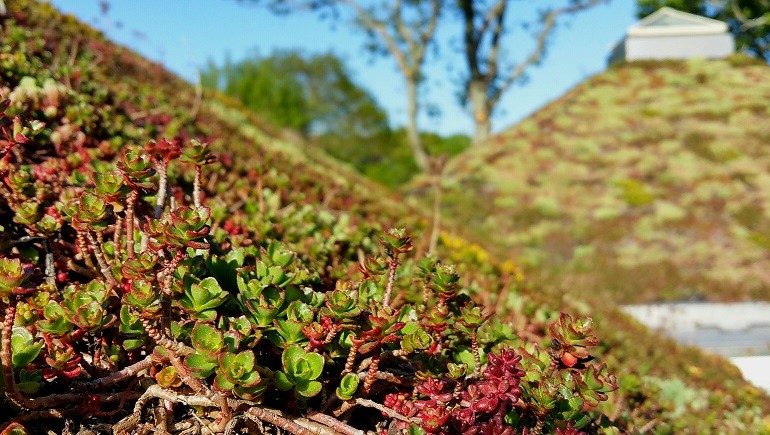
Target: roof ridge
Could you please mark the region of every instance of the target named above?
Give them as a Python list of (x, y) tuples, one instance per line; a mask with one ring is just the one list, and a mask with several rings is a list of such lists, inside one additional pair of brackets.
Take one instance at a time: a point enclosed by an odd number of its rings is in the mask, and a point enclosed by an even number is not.
[(718, 26), (726, 28), (727, 24), (723, 21), (708, 17), (675, 9), (668, 6), (664, 6), (651, 14), (641, 19), (635, 24), (630, 27), (633, 28), (641, 28), (648, 24), (665, 15), (671, 16), (695, 24)]

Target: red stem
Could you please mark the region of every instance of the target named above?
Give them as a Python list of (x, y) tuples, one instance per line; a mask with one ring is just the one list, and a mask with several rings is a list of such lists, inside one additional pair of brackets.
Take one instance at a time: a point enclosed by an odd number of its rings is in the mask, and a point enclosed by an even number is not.
[(369, 366), (367, 375), (364, 381), (364, 385), (363, 389), (365, 394), (369, 393), (373, 384), (377, 378), (378, 371), (380, 359), (380, 354), (375, 354), (377, 355), (372, 356), (371, 364)]
[(342, 373), (343, 376), (348, 373), (352, 372), (355, 361), (357, 354), (358, 348), (359, 346), (354, 342), (353, 342), (347, 357), (345, 367)]
[(134, 219), (135, 205), (139, 194), (137, 190), (132, 190), (127, 200), (126, 211), (126, 246), (127, 258), (131, 259), (135, 256), (134, 247), (135, 242), (134, 237)]

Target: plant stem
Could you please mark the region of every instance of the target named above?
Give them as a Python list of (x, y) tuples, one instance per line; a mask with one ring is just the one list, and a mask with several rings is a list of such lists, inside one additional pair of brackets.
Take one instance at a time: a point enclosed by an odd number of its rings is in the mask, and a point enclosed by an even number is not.
[(176, 254), (167, 264), (164, 268), (163, 272), (164, 280), (163, 278), (162, 289), (163, 293), (167, 295), (171, 295), (171, 286), (173, 278), (173, 275), (180, 262), (184, 259), (185, 253), (181, 248)]
[(76, 242), (78, 250), (78, 253), (85, 263), (87, 267), (92, 269), (96, 269), (95, 265), (94, 265), (88, 250), (86, 239), (84, 233), (78, 232), (76, 236)]
[(391, 296), (395, 280), (396, 272), (398, 265), (398, 261), (397, 254), (393, 253), (388, 263), (388, 278), (385, 292), (383, 300), (383, 305), (389, 307), (391, 300)]
[(181, 354), (189, 354), (193, 352), (193, 349), (181, 343), (168, 338), (159, 332), (156, 327), (152, 324), (150, 319), (142, 318), (140, 320), (147, 334), (156, 344), (165, 348)]
[(415, 423), (417, 419), (410, 418), (401, 414), (394, 410), (371, 400), (362, 398), (356, 398), (355, 403), (360, 406), (376, 409), (389, 417), (406, 422)]
[(250, 415), (258, 419), (272, 424), (294, 435), (315, 435), (315, 433), (309, 429), (301, 426), (295, 422), (287, 419), (268, 409), (259, 407), (253, 407), (247, 411), (247, 415)]
[(259, 212), (261, 216), (264, 216), (265, 210), (264, 191), (263, 183), (261, 175), (257, 178), (257, 187), (256, 185)]
[(200, 165), (195, 165), (195, 173), (193, 187), (193, 199), (195, 207), (197, 208), (201, 207), (201, 181), (202, 169)]
[(101, 273), (105, 278), (110, 286), (115, 287), (117, 283), (106, 261), (100, 246), (90, 231), (85, 234), (90, 244), (90, 246), (99, 265)]
[(123, 216), (117, 216), (114, 226), (113, 239), (114, 253), (114, 257), (116, 260), (120, 258), (121, 246), (120, 240), (122, 235), (123, 221)]
[(473, 378), (480, 376), (481, 366), (480, 351), (478, 343), (477, 334), (475, 330), (471, 334), (470, 338), (471, 340), (471, 345), (473, 356), (474, 361), (474, 365)]
[(167, 167), (165, 162), (161, 160), (158, 163), (159, 183), (154, 212), (154, 218), (159, 219), (162, 215), (166, 197), (167, 183)]
[(352, 427), (333, 417), (326, 414), (315, 411), (311, 411), (307, 417), (310, 420), (323, 424), (337, 433), (345, 435), (364, 435), (364, 431)]
[(355, 341), (353, 342), (347, 357), (345, 367), (342, 373), (343, 376), (348, 373), (352, 372), (356, 357), (357, 356), (358, 346)]
[(118, 371), (112, 373), (104, 377), (82, 384), (81, 389), (88, 391), (115, 384), (131, 377), (144, 370), (149, 368), (153, 363), (151, 355), (144, 358), (144, 359), (137, 362)]
[(462, 390), (463, 386), (462, 382), (458, 379), (453, 390), (453, 398), (458, 401), (461, 397)]
[[(386, 371), (378, 371), (375, 376), (377, 380), (383, 381), (399, 385), (410, 386), (414, 386), (415, 384), (414, 380), (410, 378), (403, 377)], [(362, 372), (358, 374), (359, 380), (364, 380), (368, 375), (368, 369), (367, 372)]]
[(46, 253), (45, 258), (45, 270), (46, 282), (53, 288), (51, 289), (56, 289), (56, 273), (55, 269), (53, 252), (49, 241), (45, 240), (44, 244)]
[(437, 172), (434, 176), (433, 188), (434, 192), (433, 210), (432, 209), (433, 217), (432, 229), (431, 231), (429, 249), (428, 254), (434, 254), (436, 250), (439, 237), (441, 230), (441, 205), (442, 195), (441, 176)]
[(75, 263), (73, 259), (67, 259), (67, 267), (69, 270), (90, 278), (96, 278), (99, 274), (90, 269), (85, 268)]
[(137, 190), (132, 190), (127, 200), (126, 209), (126, 248), (127, 258), (132, 259), (135, 253), (134, 226), (134, 217), (136, 201), (137, 201), (139, 193)]
[(11, 295), (9, 304), (5, 307), (4, 317), (2, 327), (2, 345), (0, 349), (0, 359), (2, 362), (2, 368), (5, 394), (9, 400), (19, 407), (26, 408), (27, 403), (18, 391), (14, 374), (12, 360), (12, 356), (11, 341), (16, 310), (17, 299), (15, 295)]
[(542, 435), (544, 422), (543, 422), (542, 418), (538, 417), (536, 424), (533, 428), (531, 432), (532, 435)]
[(436, 348), (436, 354), (440, 354), (443, 348), (443, 338), (440, 332), (434, 330), (433, 334), (433, 338), (437, 345)]
[(374, 382), (375, 382), (378, 371), (379, 370), (380, 354), (375, 354), (372, 358), (371, 362), (368, 368), (368, 372), (366, 377), (364, 381), (363, 390), (365, 394), (369, 393)]
[(11, 341), (16, 310), (16, 306), (18, 301), (16, 295), (10, 296), (10, 303), (5, 307), (2, 328), (2, 333), (0, 336), (0, 367), (2, 367), (2, 371), (5, 395), (14, 405), (26, 410), (37, 410), (45, 408), (51, 408), (66, 403), (73, 403), (83, 399), (81, 394), (55, 394), (47, 396), (41, 398), (31, 399), (24, 397), (18, 389), (13, 370)]

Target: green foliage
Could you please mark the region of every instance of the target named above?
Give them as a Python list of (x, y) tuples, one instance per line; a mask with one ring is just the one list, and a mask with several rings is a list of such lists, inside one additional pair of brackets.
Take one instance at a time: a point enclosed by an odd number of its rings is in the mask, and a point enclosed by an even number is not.
[(213, 320), (216, 316), (216, 308), (224, 303), (230, 295), (220, 287), (215, 278), (211, 277), (207, 277), (199, 282), (193, 282), (186, 286), (184, 295), (180, 300), (181, 306), (194, 317), (203, 320)]
[(218, 364), (218, 356), (222, 350), (224, 345), (223, 334), (217, 329), (207, 324), (199, 323), (193, 327), (191, 334), (191, 342), (194, 352), (186, 357), (185, 362), (197, 377), (202, 378), (207, 378), (213, 373)]
[(210, 62), (205, 70), (201, 73), (203, 86), (220, 90), (242, 102), (245, 106), (273, 124), (305, 132), (309, 129), (312, 119), (302, 84), (283, 63), (287, 60), (283, 56), (277, 55), (270, 58), (253, 60), (249, 59), (233, 64), (228, 61), (222, 68)]
[(36, 359), (43, 347), (43, 343), (36, 341), (34, 336), (25, 328), (17, 327), (19, 328), (13, 328), (13, 333), (11, 339), (11, 345), (13, 368), (24, 368)]
[(282, 390), (289, 390), (293, 389), (298, 396), (305, 398), (310, 398), (321, 392), (322, 385), (318, 380), (323, 370), (324, 364), (324, 360), (322, 356), (316, 353), (304, 351), (301, 347), (294, 345), (284, 349), (281, 359), (283, 370), (276, 373), (275, 381), (278, 388)]
[(701, 15), (706, 15), (706, 3), (702, 0), (637, 0), (637, 14), (639, 18), (642, 18), (653, 13), (662, 7), (666, 6), (685, 12)]
[(340, 382), (340, 386), (336, 389), (336, 393), (337, 397), (341, 400), (350, 400), (355, 394), (358, 388), (360, 382), (359, 377), (355, 374), (349, 373), (342, 377)]
[(270, 56), (243, 60), (235, 63), (229, 61), (219, 68), (211, 62), (202, 74), (204, 86), (221, 90), (227, 95), (237, 98), (248, 108), (275, 125), (289, 128), (313, 136), (325, 136), (343, 141), (359, 138), (367, 138), (387, 128), (387, 116), (370, 94), (355, 83), (339, 58), (332, 54), (309, 56), (290, 51), (274, 53)]
[[(427, 243), (421, 211), (404, 208), (381, 190), (326, 159), (304, 156), (292, 145), (269, 136), (242, 113), (218, 100), (203, 103), (194, 117), (189, 114), (196, 100), (193, 88), (104, 41), (88, 29), (51, 11), (49, 6), (20, 0), (0, 30), (0, 94), (13, 99), (0, 116), (1, 153), (0, 274), (4, 312), (15, 312), (15, 342), (15, 354), (30, 363), (3, 373), (12, 386), (4, 391), (13, 401), (65, 413), (77, 426), (118, 422), (117, 433), (151, 429), (164, 417), (171, 432), (178, 424), (224, 430), (228, 422), (244, 426), (243, 413), (278, 415), (290, 422), (352, 408), (350, 424), (367, 431), (382, 427), (436, 433), (526, 431), (580, 427), (593, 432), (614, 424), (633, 432), (651, 415), (667, 424), (676, 417), (655, 407), (657, 390), (644, 382), (634, 393), (603, 401), (614, 380), (599, 364), (606, 360), (612, 371), (647, 366), (646, 352), (658, 356), (659, 340), (637, 344), (647, 333), (634, 330), (633, 340), (611, 341), (603, 347), (591, 347), (585, 321), (565, 318), (552, 335), (548, 326), (560, 317), (540, 291), (519, 295), (515, 267), (499, 265), (494, 255), (455, 236), (459, 248), (440, 247), (430, 260), (419, 258)], [(727, 417), (751, 430), (763, 396), (748, 391), (736, 396), (708, 391), (709, 398), (734, 400), (736, 412)], [(156, 398), (137, 399), (147, 391), (163, 394), (172, 412), (143, 409), (133, 416), (127, 403), (155, 407)], [(583, 346), (592, 358), (568, 368), (555, 352)], [(13, 222), (27, 201), (36, 200), (40, 222)], [(35, 421), (35, 429), (61, 432), (63, 421), (55, 418)], [(398, 419), (360, 404), (363, 397), (402, 415)], [(497, 319), (479, 323), (481, 314), (488, 301), (497, 307)], [(695, 418), (697, 428), (719, 428), (725, 419)], [(721, 369), (719, 378), (738, 383), (738, 374)], [(57, 231), (41, 231), (41, 220), (56, 221)], [(189, 138), (218, 137), (209, 147)], [(4, 370), (13, 366), (12, 355), (2, 354)], [(149, 142), (155, 138), (180, 134), (177, 140)], [(9, 410), (2, 419), (15, 419), (21, 411)], [(383, 304), (386, 288), (392, 291), (391, 304)], [(402, 226), (415, 232), (382, 231)], [(288, 432), (297, 428), (275, 418)], [(78, 220), (81, 207), (89, 222)]]
[[(406, 183), (421, 171), (414, 161), (407, 139), (405, 129), (400, 128), (392, 130), (384, 130), (375, 136), (366, 139), (358, 138), (341, 139), (320, 137), (316, 140), (330, 155), (340, 160), (351, 164), (366, 177), (390, 187), (397, 187)], [(470, 137), (461, 134), (444, 136), (428, 132), (421, 132), (420, 137), (429, 156), (454, 156), (459, 154), (470, 146)]]
[(0, 258), (0, 298), (4, 299), (7, 297), (24, 281), (25, 277), (29, 275), (29, 271), (25, 271), (20, 259)]
[(108, 313), (106, 306), (108, 294), (108, 287), (100, 280), (94, 280), (85, 285), (72, 285), (67, 287), (63, 292), (63, 301), (61, 305), (69, 322), (86, 331), (100, 328), (112, 322), (116, 319), (115, 315)]
[(616, 184), (621, 190), (621, 195), (625, 202), (632, 206), (642, 206), (650, 204), (655, 198), (652, 192), (642, 183), (636, 180), (630, 179), (624, 179), (616, 182)]
[[(260, 117), (274, 125), (299, 131), (308, 137), (311, 142), (339, 160), (349, 163), (364, 175), (388, 186), (399, 186), (421, 171), (413, 160), (404, 129), (390, 130), (386, 113), (368, 92), (355, 83), (341, 60), (332, 54), (309, 56), (290, 51), (275, 53), (266, 57), (242, 60), (235, 63), (228, 61), (221, 67), (210, 62), (202, 75), (204, 87), (217, 89), (238, 100)], [(424, 131), (421, 136), (427, 152), (432, 155), (456, 155), (470, 146), (470, 138), (463, 135), (442, 136)]]
[(261, 379), (260, 374), (256, 371), (255, 356), (253, 351), (249, 350), (245, 350), (237, 354), (227, 353), (221, 354), (219, 358), (219, 365), (217, 369), (217, 374), (214, 383), (215, 387), (224, 391), (233, 391), (238, 396), (245, 399), (252, 399), (258, 395), (267, 385), (260, 386)]

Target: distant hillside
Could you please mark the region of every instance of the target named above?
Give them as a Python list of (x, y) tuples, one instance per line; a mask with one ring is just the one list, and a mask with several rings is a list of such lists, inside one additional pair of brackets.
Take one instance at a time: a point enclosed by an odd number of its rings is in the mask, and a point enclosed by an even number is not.
[(770, 299), (770, 67), (747, 58), (737, 57), (722, 61), (650, 62), (621, 65), (591, 78), (481, 148), (466, 153), (455, 159), (450, 170), (453, 188), (445, 196), (445, 209), (458, 220), (470, 222), (481, 238), (493, 233), (497, 243), (518, 253), (521, 260), (576, 291), (604, 289), (619, 301), (650, 301), (664, 299)]

